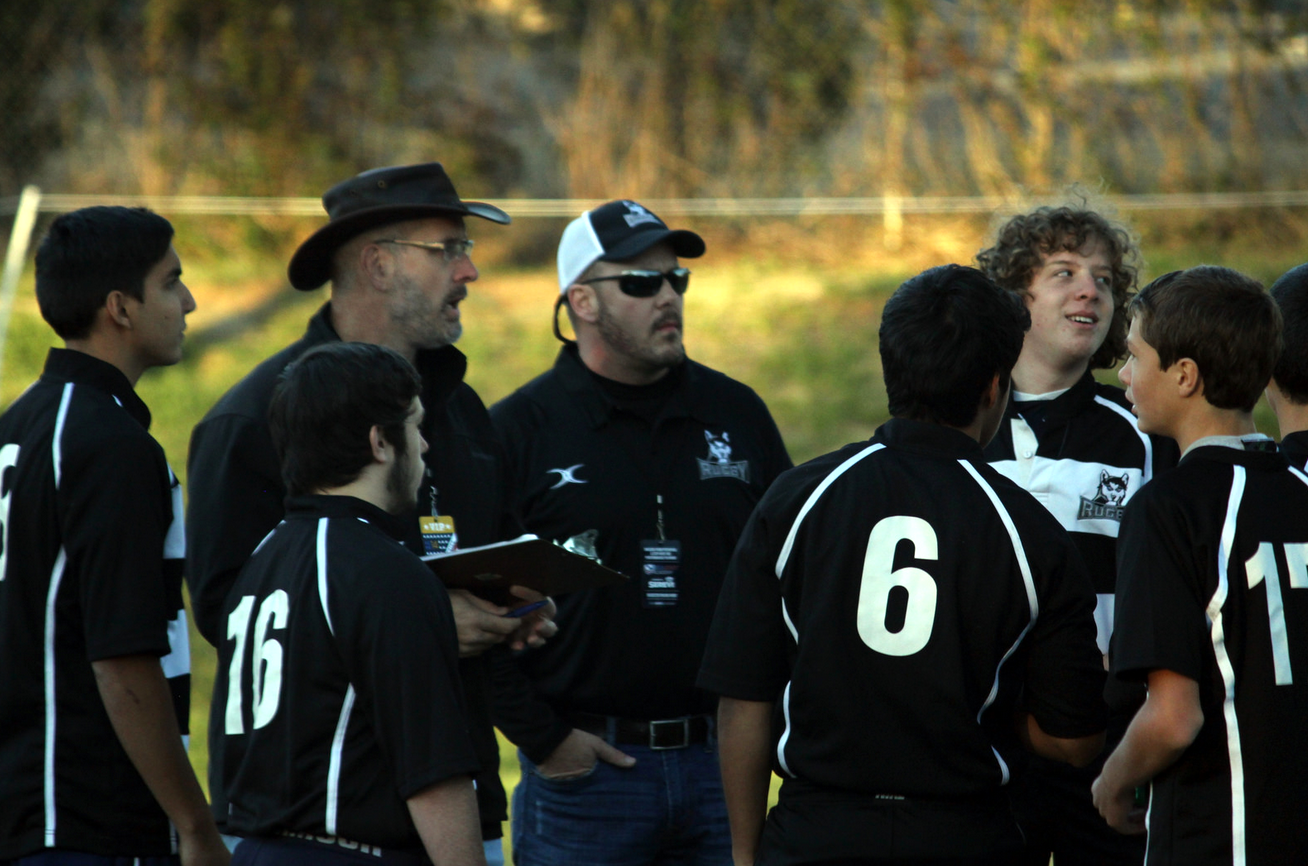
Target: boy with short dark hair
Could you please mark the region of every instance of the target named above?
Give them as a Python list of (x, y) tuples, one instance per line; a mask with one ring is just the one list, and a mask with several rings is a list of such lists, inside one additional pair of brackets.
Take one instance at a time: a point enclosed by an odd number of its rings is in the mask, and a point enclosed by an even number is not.
[(309, 350), (288, 367), (271, 398), (268, 422), (288, 493), (285, 518), (255, 549), (226, 599), (210, 740), (221, 745), (221, 763), (212, 776), (228, 795), (227, 826), (242, 838), (233, 862), (294, 866), (390, 862), (400, 865), (473, 866), (485, 863), (472, 775), (478, 768), (459, 676), (456, 633), (448, 595), (429, 569), (402, 543), (425, 469), (420, 375), (398, 352), (370, 343), (332, 342)]
[[(768, 864), (929, 862), (933, 864), (1007, 864), (1022, 840), (1004, 794), (1024, 747), (1056, 760), (1085, 765), (1103, 746), (1102, 662), (1094, 642), (1094, 597), (1080, 557), (1064, 531), (1032, 497), (988, 466), (981, 450), (1002, 420), (1010, 375), (1031, 318), (1020, 301), (973, 269), (954, 265), (931, 269), (904, 283), (886, 304), (880, 328), (880, 352), (892, 417), (869, 442), (852, 445), (780, 475), (751, 517), (726, 576), (698, 684), (719, 695), (720, 754), (736, 863)], [(765, 819), (770, 764), (784, 777), (779, 804)]]
[(159, 444), (149, 435), (150, 412), (133, 388), (145, 369), (179, 362), (186, 318), (196, 305), (183, 281), (169, 221), (144, 209), (92, 207), (62, 215), (53, 222), (36, 255), (36, 294), (42, 314), (67, 347), (51, 349), (41, 378), (0, 417), (0, 848), (0, 861), (110, 865), (133, 857), (144, 863), (223, 864), (227, 857), (182, 742), (189, 722), (190, 659), (182, 589), (182, 492)]
[(1281, 436), (1281, 449), (1293, 465), (1302, 468), (1308, 467), (1308, 264), (1302, 264), (1287, 272), (1272, 285), (1269, 292), (1278, 305), (1284, 324), (1284, 347), (1266, 390), (1268, 403), (1276, 414)]
[[(1308, 592), (1308, 531), (1308, 476), (1289, 467), (1269, 438), (1256, 433), (1251, 412), (1271, 375), (1281, 346), (1281, 318), (1274, 302), (1256, 281), (1225, 268), (1203, 266), (1158, 277), (1132, 301), (1127, 361), (1120, 374), (1144, 431), (1175, 438), (1182, 450), (1180, 466), (1146, 486), (1127, 507), (1119, 538), (1117, 623), (1112, 644), (1113, 676), (1148, 683), (1148, 697), (1092, 787), (1095, 803), (1110, 825), (1124, 832), (1148, 832), (1149, 864), (1285, 864), (1301, 862), (1308, 843), (1308, 826), (1301, 813), (1303, 779), (1308, 775), (1308, 753), (1300, 746), (1308, 731)], [(1136, 788), (1151, 783), (1148, 814), (1133, 805)]]

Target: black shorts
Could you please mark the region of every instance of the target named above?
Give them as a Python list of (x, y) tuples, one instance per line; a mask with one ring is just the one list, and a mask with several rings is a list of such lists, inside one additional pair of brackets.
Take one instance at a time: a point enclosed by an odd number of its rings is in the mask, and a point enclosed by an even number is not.
[(338, 838), (324, 837), (327, 841), (285, 837), (275, 838), (257, 838), (247, 837), (237, 846), (232, 858), (232, 866), (359, 866), (366, 863), (375, 866), (431, 866), (431, 861), (421, 852), (386, 850)]
[(914, 863), (956, 866), (1008, 866), (1021, 849), (1022, 836), (1005, 798), (998, 790), (992, 797), (960, 799), (879, 797), (862, 793), (823, 788), (797, 780), (784, 781), (778, 804), (769, 814), (763, 831), (757, 866), (796, 866), (814, 864), (877, 864)]

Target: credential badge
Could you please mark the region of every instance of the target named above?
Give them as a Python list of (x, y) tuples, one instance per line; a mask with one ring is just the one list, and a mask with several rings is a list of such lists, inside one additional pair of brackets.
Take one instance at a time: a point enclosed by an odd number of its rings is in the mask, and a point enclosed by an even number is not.
[(725, 431), (717, 435), (706, 429), (705, 434), (708, 451), (708, 459), (697, 458), (701, 480), (713, 478), (735, 478), (743, 482), (749, 483), (749, 460), (733, 461), (729, 433)]

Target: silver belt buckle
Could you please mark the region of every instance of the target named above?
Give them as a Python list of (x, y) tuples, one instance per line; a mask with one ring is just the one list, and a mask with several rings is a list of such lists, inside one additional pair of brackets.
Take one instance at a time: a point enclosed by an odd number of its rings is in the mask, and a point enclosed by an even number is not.
[[(654, 750), (668, 750), (685, 748), (690, 744), (689, 735), (690, 718), (681, 718), (683, 719), (657, 720), (649, 722), (649, 749)], [(674, 731), (679, 728), (681, 733), (680, 742), (669, 745), (661, 745), (657, 744), (659, 732), (670, 729)]]

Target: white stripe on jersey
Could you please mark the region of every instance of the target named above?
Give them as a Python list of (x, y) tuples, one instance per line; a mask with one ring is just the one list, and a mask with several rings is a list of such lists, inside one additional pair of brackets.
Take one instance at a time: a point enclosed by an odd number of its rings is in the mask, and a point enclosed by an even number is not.
[[(317, 579), (320, 602), (329, 631), (334, 636), (334, 630), (328, 605), (327, 566), (327, 540), (328, 518), (323, 517), (319, 519), (316, 540)], [(330, 834), (335, 836), (335, 831), (331, 830)]]
[[(1035, 624), (1039, 613), (1038, 601), (1030, 568), (1020, 536), (1009, 514), (992, 488), (969, 461), (961, 459), (957, 462), (967, 471), (982, 489), (993, 505), (1010, 538), (1027, 594), (1030, 618), (1028, 623), (997, 665), (994, 679), (990, 693), (977, 714), (977, 723), (981, 723), (984, 712), (990, 707), (997, 696), (999, 688), (999, 676), (1003, 665), (1016, 650)], [(1001, 768), (1002, 784), (1010, 782), (1010, 770), (993, 745), (992, 750)]]
[(790, 693), (792, 682), (788, 681), (783, 693), (783, 707), (784, 729), (777, 746), (777, 752), (778, 762), (783, 771), (792, 778), (796, 777), (789, 767), (785, 757), (785, 747), (788, 741), (792, 728), (790, 721)]
[(54, 485), (57, 492), (60, 484), (62, 468), (62, 449), (61, 440), (74, 388), (73, 383), (69, 382), (64, 387), (58, 412), (52, 442), (52, 453), (54, 480)]
[(52, 570), (45, 612), (44, 658), (45, 724), (44, 765), (44, 808), (45, 814), (44, 843), (46, 847), (55, 847), (56, 817), (55, 772), (56, 703), (55, 663), (55, 613), (57, 596), (66, 564), (66, 550), (61, 546)]
[[(825, 491), (845, 472), (867, 456), (886, 447), (884, 444), (878, 443), (864, 449), (838, 466), (816, 487), (799, 512), (790, 529), (779, 556), (775, 568), (776, 577), (780, 579), (794, 544), (801, 523)], [(784, 755), (784, 750), (791, 731), (789, 708), (790, 682), (788, 682), (783, 693), (783, 707), (784, 729), (777, 746), (778, 763), (788, 775), (794, 776), (789, 768)], [(797, 631), (782, 599), (782, 616), (797, 645), (799, 640)]]
[(1152, 477), (1153, 461), (1152, 442), (1149, 435), (1139, 429), (1138, 420), (1130, 411), (1100, 395), (1094, 397), (1096, 403), (1109, 409), (1125, 419), (1130, 425), (1143, 444), (1145, 455), (1141, 484), (1147, 483)]
[(1246, 472), (1243, 466), (1234, 466), (1231, 488), (1217, 556), (1218, 585), (1206, 611), (1211, 624), (1211, 637), (1217, 663), (1225, 688), (1223, 711), (1226, 725), (1228, 758), (1230, 766), (1231, 794), (1232, 866), (1242, 866), (1246, 863), (1242, 750), (1235, 706), (1235, 674), (1225, 646), (1222, 612), (1229, 591), (1228, 564), (1233, 546), (1237, 519), (1246, 483)]
[(171, 500), (173, 517), (165, 537), (163, 559), (185, 559), (184, 505), (181, 486), (170, 466), (167, 466), (171, 492)]
[(348, 686), (333, 739), (330, 756), (329, 771), (326, 786), (326, 803), (325, 824), (327, 835), (337, 835), (337, 823), (339, 784), (344, 743), (352, 708), (355, 702), (355, 690), (352, 684)]
[(803, 506), (792, 524), (777, 561), (775, 569), (776, 576), (780, 579), (791, 551), (800, 526), (807, 514), (830, 485), (844, 473), (867, 456), (886, 447), (884, 444), (878, 443), (864, 449), (841, 464), (826, 477), (815, 489)]

